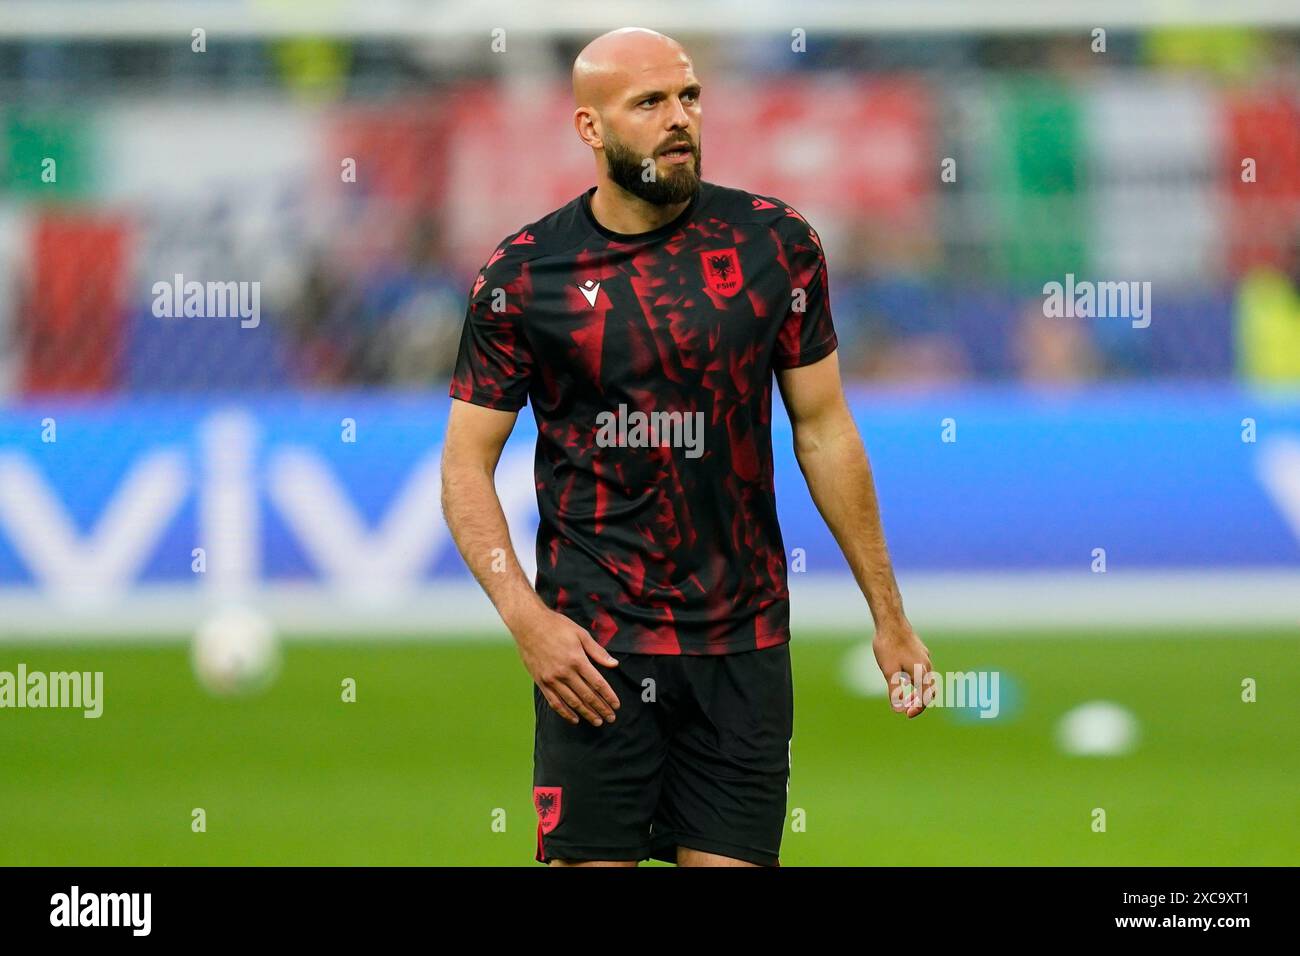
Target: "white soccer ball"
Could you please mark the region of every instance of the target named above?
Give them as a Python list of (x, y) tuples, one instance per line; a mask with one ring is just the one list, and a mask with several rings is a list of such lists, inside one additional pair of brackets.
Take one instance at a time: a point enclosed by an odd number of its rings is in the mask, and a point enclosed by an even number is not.
[(249, 693), (264, 689), (272, 683), (278, 671), (280, 659), (279, 643), (273, 626), (266, 616), (248, 607), (230, 606), (219, 610), (201, 624), (194, 637), (191, 650), (192, 665), (199, 683), (211, 693), (221, 696)]
[(1107, 701), (1093, 701), (1081, 705), (1064, 714), (1058, 726), (1058, 742), (1063, 752), (1078, 756), (1120, 756), (1132, 750), (1138, 737), (1138, 721), (1129, 710), (1118, 704)]

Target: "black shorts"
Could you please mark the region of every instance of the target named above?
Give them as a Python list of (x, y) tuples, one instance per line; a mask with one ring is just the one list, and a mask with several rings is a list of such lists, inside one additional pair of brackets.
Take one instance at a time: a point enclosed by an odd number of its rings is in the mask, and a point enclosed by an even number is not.
[(678, 845), (766, 866), (777, 866), (787, 807), (793, 722), (793, 689), (788, 642), (767, 648), (716, 656), (613, 653), (620, 663), (612, 668), (596, 666), (620, 699), (615, 722), (596, 727), (584, 720), (574, 726), (552, 710), (535, 684), (534, 803), (539, 815), (537, 860), (606, 861), (657, 859), (674, 862)]

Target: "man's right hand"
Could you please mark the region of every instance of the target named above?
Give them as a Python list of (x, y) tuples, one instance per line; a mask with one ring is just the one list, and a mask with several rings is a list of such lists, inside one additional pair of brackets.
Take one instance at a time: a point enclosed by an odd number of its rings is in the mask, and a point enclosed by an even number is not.
[(592, 662), (608, 667), (617, 666), (618, 662), (583, 628), (564, 615), (546, 608), (533, 612), (513, 629), (518, 649), (524, 665), (552, 709), (572, 724), (579, 724), (579, 715), (595, 726), (615, 720), (615, 710), (621, 706), (617, 696)]
[[(523, 663), (552, 708), (572, 724), (579, 724), (579, 714), (597, 727), (614, 720), (619, 698), (591, 662), (612, 668), (618, 662), (584, 629), (542, 603), (518, 563), (510, 543), (508, 527), (494, 484), (495, 469), (519, 413), (453, 399), (443, 446), (442, 493), (443, 510), (460, 553), (497, 608), (516, 641)], [(504, 550), (507, 561), (506, 574), (495, 562)]]

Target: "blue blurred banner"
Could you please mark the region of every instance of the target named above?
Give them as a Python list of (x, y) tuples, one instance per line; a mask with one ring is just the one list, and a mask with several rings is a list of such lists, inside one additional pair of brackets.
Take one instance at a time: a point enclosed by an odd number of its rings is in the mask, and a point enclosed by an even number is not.
[[(245, 401), (133, 400), (100, 404), (34, 403), (0, 412), (0, 587), (119, 597), (140, 584), (165, 583), (241, 591), (284, 582), (320, 584), (382, 599), (431, 582), (468, 579), (440, 515), (438, 460), (448, 401), (438, 395), (389, 398), (360, 393), (317, 398), (269, 397)], [(1103, 548), (1107, 570), (1297, 569), (1300, 565), (1300, 400), (1230, 390), (1143, 389), (1059, 395), (1009, 389), (911, 397), (856, 391), (851, 402), (872, 457), (889, 539), (900, 572), (1088, 571)], [(787, 553), (801, 548), (807, 576), (845, 574), (843, 559), (808, 495), (792, 453), (790, 429), (776, 402), (776, 480)], [(502, 461), (498, 482), (517, 546), (527, 566), (536, 516), (532, 479), (533, 422), (526, 409)]]
[[(1093, 549), (1105, 548), (1109, 568), (1182, 569), (1300, 567), (1300, 395), (1270, 397), (1232, 389), (1145, 388), (1093, 390), (1071, 395), (1005, 389), (913, 400), (857, 394), (852, 405), (873, 461), (891, 547), (900, 569), (971, 571), (1074, 569), (1089, 566)], [(816, 535), (818, 553), (831, 550), (828, 536), (809, 511), (798, 475), (785, 454), (778, 466), (779, 489), (787, 492), (786, 533)], [(777, 443), (784, 453), (790, 444), (784, 431)]]

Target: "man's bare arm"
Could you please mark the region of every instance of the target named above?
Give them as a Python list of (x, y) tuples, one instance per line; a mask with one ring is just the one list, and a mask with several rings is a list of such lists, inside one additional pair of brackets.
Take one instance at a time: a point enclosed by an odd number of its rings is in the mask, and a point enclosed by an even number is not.
[(826, 357), (806, 366), (778, 371), (778, 383), (792, 423), (796, 456), (816, 505), (840, 547), (869, 606), (876, 627), (873, 650), (884, 675), (890, 681), (891, 697), (896, 710), (905, 710), (910, 718), (924, 711), (924, 702), (919, 693), (906, 708), (900, 702), (901, 672), (920, 690), (931, 665), (929, 653), (907, 621), (884, 535), (872, 474), (865, 449), (844, 395), (835, 351)]
[(516, 641), (523, 662), (552, 708), (572, 723), (579, 723), (578, 715), (596, 725), (615, 720), (614, 712), (620, 705), (616, 695), (591, 661), (612, 667), (618, 663), (584, 628), (546, 606), (528, 581), (510, 542), (507, 522), (495, 488), (494, 473), (518, 413), (492, 409), (453, 399), (444, 444), (442, 460), (442, 504), (447, 523), (463, 559), (492, 601)]

